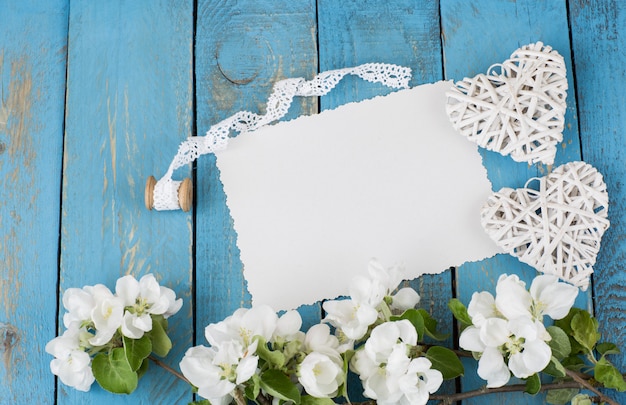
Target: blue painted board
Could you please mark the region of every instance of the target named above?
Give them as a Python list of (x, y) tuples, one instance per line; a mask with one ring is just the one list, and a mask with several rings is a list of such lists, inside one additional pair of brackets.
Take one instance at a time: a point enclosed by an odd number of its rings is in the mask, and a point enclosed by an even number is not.
[[(441, 0), (442, 39), (445, 59), (444, 70), (447, 79), (458, 80), (486, 72), (492, 64), (504, 61), (515, 50), (525, 44), (541, 41), (557, 50), (564, 57), (568, 71), (568, 81), (570, 90), (567, 100), (566, 127), (562, 144), (557, 153), (555, 165), (581, 159), (576, 112), (576, 105), (568, 30), (568, 18), (565, 2), (553, 1), (548, 2), (529, 0), (510, 2), (487, 0), (476, 3), (459, 0)], [(481, 262), (466, 264), (458, 269), (456, 280), (457, 297), (467, 305), (473, 292), (485, 290), (495, 292), (496, 281), (502, 273), (517, 274), (529, 283), (536, 274), (534, 269), (507, 255), (499, 255)], [(539, 164), (530, 166), (492, 152), (482, 151), (483, 160), (495, 192), (503, 187), (522, 187), (529, 178), (542, 176), (551, 169)], [(517, 403), (541, 403), (543, 396), (531, 397), (524, 394), (494, 394), (489, 396), (465, 401), (469, 404), (498, 404), (507, 401)], [(462, 380), (463, 391), (484, 386), (485, 382), (476, 375), (472, 369)], [(586, 294), (579, 294), (577, 306), (590, 307), (590, 291)]]
[[(438, 4), (431, 1), (412, 1), (406, 0), (390, 2), (369, 1), (346, 1), (318, 0), (319, 44), (320, 71), (342, 68), (373, 62), (389, 63), (412, 67), (413, 76), (410, 86), (442, 80), (441, 51)], [(373, 84), (356, 77), (345, 77), (332, 92), (321, 98), (321, 110), (334, 108), (345, 103), (362, 100), (393, 91), (381, 84)]]
[[(192, 50), (193, 38), (193, 1), (159, 0), (146, 5), (139, 2), (118, 0), (105, 2), (73, 1), (70, 10), (67, 100), (63, 185), (60, 284), (61, 295), (67, 288), (102, 283), (113, 289), (117, 278), (126, 274), (140, 275), (153, 273), (161, 283), (173, 289), (185, 301), (182, 310), (169, 322), (174, 347), (165, 361), (175, 368), (193, 339), (192, 267), (192, 217), (188, 212), (150, 212), (145, 209), (143, 201), (145, 179), (152, 174), (158, 177), (164, 173), (180, 141), (191, 135), (193, 82)], [(155, 404), (187, 403), (193, 396), (188, 385), (151, 364), (151, 370), (140, 380), (138, 389), (131, 397), (107, 393), (95, 384), (88, 394), (58, 384), (58, 403), (69, 404), (137, 403)], [(180, 171), (180, 176), (190, 176), (188, 168)]]
[[(220, 1), (204, 0), (197, 3), (196, 61), (197, 133), (203, 136), (210, 126), (241, 110), (246, 110), (261, 113), (265, 111), (265, 104), (274, 83), (279, 80), (294, 77), (312, 78), (317, 72), (317, 62), (315, 2), (311, 0), (249, 1), (232, 2), (227, 5)], [(213, 156), (203, 156), (197, 161), (196, 226), (196, 335), (198, 344), (206, 344), (204, 328), (208, 323), (220, 321), (240, 307), (250, 307), (251, 297), (247, 290), (231, 217), (225, 202), (225, 197)], [(317, 112), (317, 100), (314, 98), (296, 99), (286, 119)], [(321, 310), (318, 304), (302, 309), (306, 325), (319, 322)], [(280, 281), (276, 279), (277, 293), (280, 294)]]
[(57, 270), (61, 163), (62, 153), (68, 4), (64, 0), (16, 2), (1, 0), (0, 5), (0, 359), (0, 403), (50, 403), (54, 397), (54, 377), (49, 370), (50, 357), (43, 350), (46, 343), (56, 335)]
[[(611, 225), (604, 237), (594, 275), (594, 291), (595, 313), (600, 323), (602, 338), (615, 343), (623, 349), (626, 342), (626, 278), (623, 267), (626, 262), (626, 208), (626, 135), (625, 131), (626, 109), (624, 98), (626, 87), (624, 81), (626, 57), (626, 3), (618, 1), (584, 2), (571, 0), (569, 7), (571, 22), (573, 52), (576, 63), (576, 79), (580, 118), (580, 132), (584, 159), (598, 169), (604, 176), (609, 196), (609, 218)], [(626, 367), (626, 357), (623, 353), (610, 358), (622, 372)], [(626, 393), (611, 395), (620, 403), (626, 403)]]

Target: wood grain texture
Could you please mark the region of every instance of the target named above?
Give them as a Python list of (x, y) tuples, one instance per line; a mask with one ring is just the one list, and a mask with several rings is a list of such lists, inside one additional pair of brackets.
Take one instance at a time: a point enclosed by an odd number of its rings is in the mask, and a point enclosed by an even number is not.
[[(581, 159), (576, 114), (576, 107), (568, 30), (568, 20), (565, 2), (555, 1), (548, 2), (529, 0), (510, 2), (491, 0), (478, 3), (459, 0), (441, 0), (441, 15), (445, 62), (444, 67), (446, 78), (457, 80), (487, 71), (490, 65), (504, 61), (516, 49), (525, 44), (541, 41), (557, 50), (564, 57), (568, 71), (569, 92), (567, 100), (566, 125), (563, 142), (557, 152), (555, 166), (568, 161)], [(481, 262), (465, 264), (458, 269), (456, 284), (458, 298), (467, 305), (473, 292), (485, 290), (494, 293), (497, 279), (503, 273), (516, 273), (528, 284), (537, 273), (534, 269), (507, 255), (499, 255)], [(492, 152), (482, 151), (483, 161), (495, 191), (503, 187), (522, 187), (530, 177), (544, 176), (550, 168), (542, 165), (530, 166)], [(543, 396), (532, 397), (522, 394), (495, 395), (464, 401), (469, 404), (498, 404), (506, 402), (524, 404), (542, 403)], [(463, 390), (478, 388), (486, 383), (475, 374), (475, 369), (469, 368), (462, 382)], [(589, 307), (590, 293), (579, 295), (577, 306)]]
[[(439, 11), (436, 2), (399, 1), (395, 2), (364, 1), (360, 2), (339, 2), (328, 0), (318, 0), (318, 17), (320, 72), (370, 62), (384, 62), (410, 67), (413, 74), (410, 86), (442, 80)], [(440, 274), (423, 276), (408, 283), (421, 295), (421, 307), (430, 312), (438, 321), (441, 331), (452, 331), (452, 318), (447, 308), (447, 303), (452, 296), (450, 270)], [(386, 94), (393, 90), (379, 84), (373, 84), (354, 77), (345, 77), (329, 95), (321, 97), (321, 110), (331, 109), (343, 104)], [(362, 388), (356, 378), (349, 386), (351, 400), (360, 400)], [(441, 392), (454, 392), (454, 382), (446, 382)], [(444, 343), (452, 348), (452, 336)]]
[[(626, 276), (623, 271), (626, 260), (626, 147), (626, 135), (624, 131), (626, 112), (624, 97), (626, 86), (623, 79), (626, 60), (626, 4), (621, 1), (569, 1), (572, 35), (572, 43), (576, 64), (576, 77), (580, 116), (580, 131), (585, 161), (593, 165), (603, 174), (609, 196), (609, 218), (611, 225), (603, 238), (599, 257), (595, 266), (594, 281), (595, 313), (601, 325), (602, 339), (616, 343), (622, 349), (626, 343)], [(626, 369), (626, 355), (622, 354), (610, 357), (620, 370)], [(626, 394), (613, 393), (613, 398), (619, 403), (626, 403)]]
[[(273, 84), (278, 80), (294, 77), (311, 78), (317, 71), (315, 2), (311, 0), (249, 1), (226, 1), (204, 0), (198, 2), (196, 42), (197, 123), (198, 135), (203, 135), (213, 124), (241, 110), (263, 113)], [(247, 290), (232, 222), (213, 156), (202, 156), (197, 163), (196, 264), (196, 295), (197, 311), (196, 334), (198, 344), (206, 344), (204, 328), (208, 323), (220, 321), (240, 307), (250, 307), (251, 297)], [(296, 99), (286, 119), (317, 112), (317, 100), (309, 98)], [(321, 314), (318, 304), (301, 310), (307, 325), (318, 322)], [(278, 293), (280, 293), (280, 281), (276, 280)], [(284, 254), (287, 252), (268, 252), (268, 254)]]
[[(390, 63), (411, 67), (414, 73), (410, 86), (442, 80), (441, 57), (441, 44), (439, 34), (439, 14), (436, 2), (407, 0), (388, 2), (372, 1), (346, 1), (318, 0), (319, 48), (320, 71), (342, 68), (372, 62)], [(388, 94), (392, 90), (380, 84), (373, 84), (354, 77), (345, 77), (332, 92), (321, 98), (321, 110), (328, 109), (350, 102), (359, 101), (379, 95)]]
[(63, 137), (63, 124), (68, 6), (65, 1), (43, 1), (22, 2), (0, 1), (0, 184), (0, 330), (0, 403), (49, 403), (54, 397), (54, 377), (49, 371), (50, 356), (42, 350), (46, 343), (56, 335), (56, 301), (61, 164)]
[[(181, 212), (149, 212), (143, 206), (144, 181), (151, 173), (159, 176), (164, 172), (180, 141), (191, 135), (192, 115), (192, 77), (193, 1), (163, 0), (146, 3), (119, 0), (95, 3), (88, 1), (72, 1), (70, 14), (68, 77), (62, 213), (61, 294), (68, 288), (101, 283), (114, 290), (116, 278), (126, 274), (141, 275), (152, 272), (160, 283), (173, 289), (184, 301), (183, 309), (169, 322), (174, 347), (165, 362), (176, 368), (180, 359), (193, 340), (191, 289), (192, 269), (192, 216)], [(189, 386), (152, 364), (151, 370), (140, 382), (138, 390), (131, 396), (110, 395), (95, 384), (90, 393), (82, 393), (59, 384), (58, 403), (172, 404), (184, 403), (192, 398)], [(181, 170), (181, 176), (189, 176), (189, 170)]]

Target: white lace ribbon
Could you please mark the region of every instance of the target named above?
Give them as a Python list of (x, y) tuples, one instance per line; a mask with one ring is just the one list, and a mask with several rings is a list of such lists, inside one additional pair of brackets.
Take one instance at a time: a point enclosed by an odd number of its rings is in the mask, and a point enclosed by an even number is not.
[(288, 111), (295, 96), (310, 97), (322, 96), (330, 92), (343, 77), (349, 74), (355, 75), (369, 82), (377, 82), (396, 89), (407, 88), (411, 75), (411, 69), (391, 64), (373, 63), (368, 63), (351, 68), (347, 68), (322, 72), (309, 81), (302, 78), (295, 78), (278, 81), (274, 86), (271, 94), (268, 99), (265, 116), (247, 111), (241, 111), (212, 126), (207, 132), (205, 136), (198, 136), (190, 137), (181, 143), (177, 153), (164, 176), (158, 180), (154, 188), (153, 209), (158, 210), (179, 210), (178, 192), (181, 182), (172, 180), (173, 171), (192, 162), (201, 155), (212, 153), (227, 148), (230, 131), (243, 132), (249, 132), (271, 123), (285, 116)]

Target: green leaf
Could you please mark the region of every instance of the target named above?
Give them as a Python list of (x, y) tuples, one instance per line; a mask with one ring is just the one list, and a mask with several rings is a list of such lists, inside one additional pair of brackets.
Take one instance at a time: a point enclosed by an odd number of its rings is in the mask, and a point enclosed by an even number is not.
[(300, 350), (303, 343), (298, 340), (292, 340), (288, 342), (283, 346), (282, 351), (285, 357), (285, 363), (288, 363), (290, 359), (291, 359), (297, 355), (301, 354)]
[(123, 348), (114, 348), (108, 355), (101, 353), (95, 356), (92, 362), (92, 370), (96, 380), (102, 388), (110, 392), (124, 394), (130, 394), (136, 389), (138, 382), (138, 378), (137, 373), (132, 370), (126, 358)]
[(318, 398), (307, 395), (301, 397), (301, 405), (334, 405), (335, 403), (332, 399), (328, 398)]
[(552, 356), (550, 362), (542, 372), (555, 377), (564, 377), (566, 376), (566, 372), (565, 368), (559, 361), (556, 357)]
[(403, 312), (400, 316), (393, 316), (389, 319), (392, 321), (405, 320), (409, 320), (415, 328), (418, 335), (418, 340), (424, 339), (423, 338), (425, 330), (425, 323), (424, 319), (419, 311), (415, 309), (409, 309)]
[(260, 375), (260, 387), (270, 395), (276, 398), (286, 401), (293, 401), (296, 405), (300, 404), (301, 400), (300, 392), (297, 387), (289, 378), (289, 377), (279, 370), (269, 370)]
[(419, 309), (418, 311), (422, 316), (424, 320), (425, 330), (425, 334), (433, 339), (441, 341), (447, 339), (449, 336), (449, 334), (444, 334), (437, 331), (437, 326), (438, 322), (424, 309)]
[(601, 343), (597, 344), (596, 349), (601, 355), (616, 354), (622, 353), (621, 352), (618, 347), (614, 344), (609, 342), (603, 342), (605, 343)]
[(581, 345), (573, 336), (570, 336), (571, 353), (574, 355), (579, 354), (585, 354), (587, 353), (586, 348)]
[(606, 358), (602, 357), (595, 365), (594, 370), (594, 378), (598, 381), (602, 383), (606, 388), (613, 388), (621, 392), (626, 391), (626, 382), (622, 376), (619, 370), (612, 365)]
[(448, 302), (448, 306), (451, 311), (453, 315), (457, 320), (463, 324), (468, 326), (473, 324), (471, 319), (464, 304), (460, 300), (453, 298)]
[(245, 395), (249, 400), (256, 401), (256, 399), (259, 395), (260, 391), (260, 377), (255, 373), (246, 385), (244, 392)]
[(587, 312), (581, 309), (572, 307), (566, 317), (555, 321), (554, 325), (560, 328), (568, 335), (570, 339), (571, 349), (571, 354), (586, 353), (586, 349), (574, 338), (571, 323), (574, 316), (582, 312)]
[(152, 351), (152, 344), (149, 337), (144, 334), (141, 339), (133, 339), (123, 336), (123, 344), (125, 355), (132, 370), (137, 371), (141, 366), (145, 358), (149, 356)]
[(167, 321), (161, 317), (153, 316), (153, 325), (152, 329), (148, 334), (149, 339), (151, 340), (152, 346), (152, 351), (157, 355), (161, 357), (166, 357), (172, 347), (172, 343), (166, 332), (167, 328)]
[(149, 359), (147, 358), (145, 359), (144, 359), (141, 365), (138, 370), (136, 370), (139, 379), (140, 378), (147, 372), (147, 371), (149, 367)]
[(570, 370), (579, 371), (586, 366), (584, 362), (581, 358), (576, 355), (571, 355), (561, 361), (561, 364), (566, 368)]
[(551, 337), (549, 344), (552, 351), (552, 355), (557, 358), (555, 359), (561, 360), (569, 356), (571, 352), (571, 346), (569, 338), (565, 332), (560, 327), (556, 326), (549, 326), (546, 328)]
[(560, 327), (567, 335), (572, 335), (572, 331), (571, 322), (574, 316), (582, 312), (587, 312), (584, 310), (573, 306), (565, 317), (554, 322), (554, 325)]
[(572, 331), (572, 335), (577, 342), (586, 349), (587, 353), (591, 353), (593, 350), (600, 336), (598, 332), (598, 321), (585, 311), (582, 311), (573, 316), (571, 323)]
[(155, 322), (159, 323), (163, 330), (166, 331), (167, 331), (168, 327), (168, 323), (167, 319), (165, 319), (163, 315), (151, 315), (153, 323), (154, 324)]
[(282, 352), (278, 351), (273, 351), (269, 349), (267, 344), (264, 338), (260, 336), (255, 336), (255, 338), (258, 342), (256, 352), (259, 357), (267, 362), (270, 368), (278, 369), (282, 368), (285, 364), (285, 356)]
[(452, 379), (464, 374), (464, 369), (463, 365), (455, 353), (449, 349), (439, 346), (433, 346), (428, 349), (425, 355), (426, 358), (431, 361), (433, 369), (439, 370), (442, 373), (444, 380)]
[(546, 398), (546, 402), (550, 404), (557, 405), (564, 405), (570, 402), (573, 397), (578, 394), (579, 390), (577, 389), (557, 389), (555, 390), (551, 390), (547, 393)]
[(536, 395), (540, 390), (541, 388), (541, 382), (538, 373), (536, 373), (526, 379), (526, 381), (525, 392), (532, 395)]

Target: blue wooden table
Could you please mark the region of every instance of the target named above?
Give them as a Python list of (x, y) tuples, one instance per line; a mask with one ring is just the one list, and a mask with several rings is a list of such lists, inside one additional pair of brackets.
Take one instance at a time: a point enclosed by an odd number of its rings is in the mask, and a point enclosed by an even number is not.
[[(567, 62), (569, 85), (565, 135), (554, 164), (583, 159), (603, 172), (609, 190), (611, 227), (604, 237), (591, 291), (579, 298), (578, 305), (593, 308), (605, 337), (626, 348), (626, 185), (626, 3), (620, 1), (462, 0), (335, 1), (331, 0), (160, 0), (156, 1), (0, 0), (0, 255), (0, 403), (83, 404), (184, 404), (192, 399), (188, 385), (153, 367), (132, 396), (114, 396), (94, 385), (90, 393), (79, 393), (55, 381), (43, 346), (59, 332), (59, 298), (67, 288), (99, 283), (111, 286), (120, 275), (154, 273), (186, 301), (182, 310), (172, 321), (174, 348), (166, 361), (176, 367), (187, 347), (204, 342), (203, 327), (250, 303), (231, 221), (213, 157), (202, 157), (195, 165), (176, 174), (195, 178), (195, 206), (191, 212), (148, 212), (143, 206), (143, 189), (146, 176), (163, 174), (182, 139), (205, 132), (210, 125), (242, 109), (261, 112), (274, 82), (287, 77), (312, 77), (316, 72), (376, 61), (409, 66), (415, 72), (411, 85), (475, 75), (509, 56), (519, 46), (540, 40), (558, 50)], [(445, 305), (454, 295), (467, 304), (473, 290), (493, 290), (499, 274), (516, 272), (529, 281), (536, 272), (504, 254), (488, 260), (414, 281), (428, 310), (432, 310), (445, 331), (454, 327)], [(331, 93), (319, 99), (300, 99), (289, 112), (289, 119), (388, 92), (384, 87), (348, 78)], [(545, 174), (551, 168), (517, 163), (488, 151), (482, 155), (494, 188), (522, 186), (528, 178)], [(543, 397), (491, 395), (464, 404), (543, 403)], [(483, 385), (471, 368), (457, 384), (465, 390)], [(320, 305), (301, 309), (309, 325), (320, 320)], [(618, 368), (626, 370), (626, 356), (615, 356)], [(615, 398), (626, 404), (625, 394)]]

